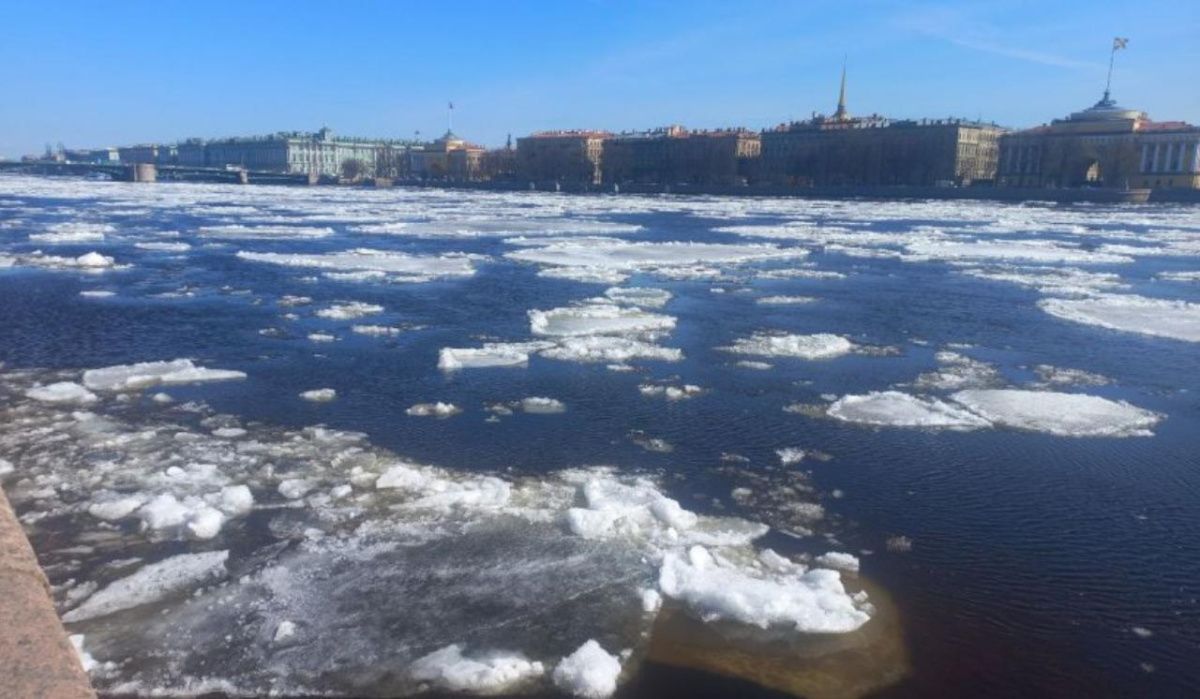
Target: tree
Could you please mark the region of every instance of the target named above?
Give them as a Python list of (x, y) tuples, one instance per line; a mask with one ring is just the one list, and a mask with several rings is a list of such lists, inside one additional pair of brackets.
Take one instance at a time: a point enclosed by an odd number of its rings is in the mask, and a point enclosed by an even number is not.
[(341, 165), (341, 169), (342, 177), (349, 181), (357, 181), (365, 175), (366, 171), (365, 165), (360, 159), (350, 158), (343, 161)]

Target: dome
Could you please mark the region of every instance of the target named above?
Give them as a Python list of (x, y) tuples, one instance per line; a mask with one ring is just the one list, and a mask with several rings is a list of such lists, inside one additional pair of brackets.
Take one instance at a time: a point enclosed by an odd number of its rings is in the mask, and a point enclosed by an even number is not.
[(1068, 117), (1068, 121), (1101, 121), (1134, 120), (1145, 119), (1145, 114), (1138, 110), (1121, 107), (1105, 92), (1104, 97), (1090, 108), (1073, 113)]

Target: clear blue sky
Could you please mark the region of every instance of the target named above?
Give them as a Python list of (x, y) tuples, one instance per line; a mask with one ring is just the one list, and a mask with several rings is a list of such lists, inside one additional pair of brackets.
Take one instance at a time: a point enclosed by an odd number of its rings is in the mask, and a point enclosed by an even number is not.
[(841, 0), (821, 2), (720, 1), (620, 2), (611, 0), (536, 2), (241, 2), (0, 0), (0, 157), (40, 151), (46, 142), (91, 146), (331, 127), (341, 134), (373, 136), (439, 135), (446, 127), (446, 101), (455, 101), (455, 131), (488, 146), (537, 129), (592, 127), (618, 130), (678, 123), (696, 127), (742, 125), (758, 128), (834, 108), (842, 55), (849, 56), (849, 110), (900, 117), (979, 116), (1009, 126), (1031, 126), (1089, 105), (1101, 96), (1111, 37), (1129, 36), (1129, 49), (1118, 54), (1113, 94), (1124, 104), (1146, 110), (1155, 118), (1200, 122), (1200, 6), (1198, 0), (898, 2)]

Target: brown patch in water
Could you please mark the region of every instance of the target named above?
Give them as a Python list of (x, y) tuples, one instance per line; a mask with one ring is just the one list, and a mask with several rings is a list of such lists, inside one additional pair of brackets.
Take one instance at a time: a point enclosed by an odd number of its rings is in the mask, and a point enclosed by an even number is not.
[(871, 619), (855, 632), (843, 634), (802, 634), (780, 629), (767, 630), (730, 623), (707, 623), (697, 620), (675, 605), (665, 604), (653, 627), (647, 655), (649, 661), (741, 678), (764, 687), (812, 699), (856, 699), (896, 683), (910, 672), (910, 664), (897, 611), (890, 597), (884, 589), (860, 577), (846, 581), (867, 591), (876, 610)]

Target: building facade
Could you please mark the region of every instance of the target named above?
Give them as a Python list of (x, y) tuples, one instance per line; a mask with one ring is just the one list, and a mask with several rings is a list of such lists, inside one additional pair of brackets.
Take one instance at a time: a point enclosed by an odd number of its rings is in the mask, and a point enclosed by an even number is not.
[(603, 182), (614, 184), (634, 183), (643, 184), (735, 185), (745, 183), (752, 177), (755, 163), (760, 153), (760, 134), (744, 129), (730, 129), (706, 131), (690, 131), (681, 126), (670, 126), (651, 131), (619, 134), (604, 140), (603, 149)]
[(584, 130), (540, 132), (518, 139), (516, 165), (518, 179), (534, 182), (555, 182), (593, 184), (601, 184), (602, 178), (604, 141), (612, 136), (609, 132)]
[(762, 180), (769, 183), (805, 186), (867, 186), (890, 185), (923, 186), (963, 186), (994, 181), (998, 163), (999, 136), (1005, 131), (994, 124), (958, 119), (893, 120), (876, 114), (863, 117), (852, 117), (845, 106), (846, 83), (844, 69), (837, 109), (832, 116), (815, 115), (810, 120), (785, 124), (762, 133), (760, 173)]
[(408, 150), (408, 177), (420, 179), (437, 180), (472, 181), (480, 179), (482, 170), (481, 163), (484, 151), (482, 147), (468, 142), (456, 135), (450, 129), (443, 136), (429, 143), (412, 145)]
[(1001, 186), (1022, 187), (1091, 187), (1167, 189), (1200, 189), (1200, 127), (1177, 121), (1155, 123), (1143, 111), (1120, 108), (1107, 92), (1096, 105), (1046, 125), (1005, 135), (1001, 138), (998, 182)]

